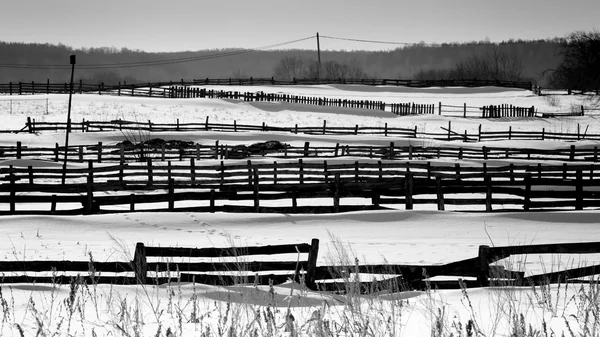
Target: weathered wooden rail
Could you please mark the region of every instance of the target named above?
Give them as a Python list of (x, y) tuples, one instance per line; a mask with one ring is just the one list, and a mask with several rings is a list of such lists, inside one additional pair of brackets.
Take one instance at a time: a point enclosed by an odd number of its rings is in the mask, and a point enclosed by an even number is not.
[[(133, 90), (140, 88), (157, 88), (176, 85), (186, 86), (217, 85), (309, 85), (336, 84), (352, 84), (388, 86), (425, 87), (473, 87), (490, 86), (519, 88), (527, 90), (533, 90), (532, 82), (497, 81), (470, 79), (435, 80), (374, 79), (349, 79), (339, 78), (335, 79), (297, 78), (290, 80), (283, 80), (272, 78), (251, 78), (200, 79), (173, 81), (150, 82), (130, 84), (118, 82), (117, 84), (107, 84), (101, 83), (95, 84), (83, 83), (81, 80), (75, 83), (73, 88), (76, 93), (91, 92), (97, 92), (101, 94), (106, 91)], [(15, 95), (31, 94), (68, 93), (70, 89), (70, 83), (51, 83), (49, 79), (45, 82), (12, 82), (0, 84), (0, 93)]]
[[(140, 205), (152, 203), (151, 211), (319, 213), (383, 208), (388, 205), (403, 205), (405, 209), (413, 209), (416, 204), (444, 211), (448, 205), (459, 205), (462, 211), (542, 210), (600, 208), (600, 182), (595, 165), (586, 164), (546, 166), (538, 165), (510, 165), (499, 167), (469, 167), (460, 165), (440, 166), (429, 163), (391, 162), (334, 164), (303, 162), (301, 158), (297, 163), (254, 164), (249, 160), (246, 165), (197, 165), (193, 159), (189, 164), (174, 165), (170, 162), (160, 165), (152, 162), (96, 167), (90, 161), (87, 168), (70, 168), (65, 172), (60, 168), (0, 168), (2, 183), (0, 187), (0, 214), (82, 214), (145, 211)], [(300, 206), (297, 202), (312, 198), (331, 200), (331, 205), (315, 206)], [(352, 205), (341, 205), (340, 200), (348, 197), (363, 198), (365, 202)], [(274, 200), (287, 201), (289, 206), (271, 206), (263, 204)], [(227, 205), (227, 201), (246, 201), (247, 205), (237, 206)], [(64, 174), (66, 184), (60, 184)]]
[[(36, 283), (67, 284), (77, 282), (91, 284), (107, 283), (114, 284), (160, 284), (182, 282), (191, 282), (215, 285), (253, 284), (258, 285), (280, 284), (290, 280), (305, 284), (309, 289), (326, 291), (362, 293), (376, 293), (383, 290), (396, 292), (417, 289), (439, 288), (454, 289), (465, 287), (546, 285), (552, 283), (575, 283), (588, 282), (600, 273), (600, 264), (596, 264), (535, 275), (525, 276), (525, 272), (510, 270), (496, 262), (514, 255), (541, 254), (600, 254), (600, 242), (563, 243), (492, 247), (480, 244), (477, 257), (444, 264), (428, 265), (362, 264), (357, 260), (354, 265), (317, 265), (319, 249), (319, 239), (312, 239), (310, 243), (297, 243), (265, 246), (192, 248), (182, 247), (149, 247), (140, 242), (136, 244), (133, 260), (124, 262), (68, 261), (0, 261), (0, 283)], [(276, 261), (248, 260), (257, 255), (281, 255), (287, 254), (293, 257)], [(435, 281), (430, 279), (437, 276), (450, 276), (458, 279), (450, 281)], [(358, 275), (372, 275), (371, 281), (360, 281)], [(300, 254), (306, 254), (304, 259), (300, 260)]]
[[(416, 126), (412, 128), (392, 127), (385, 123), (381, 126), (374, 127), (357, 125), (348, 127), (330, 126), (325, 120), (323, 125), (317, 126), (271, 126), (265, 123), (253, 125), (239, 124), (234, 120), (232, 124), (212, 123), (207, 116), (203, 123), (180, 123), (178, 119), (175, 123), (168, 123), (138, 122), (121, 120), (105, 121), (91, 121), (71, 122), (71, 132), (90, 132), (119, 131), (128, 134), (136, 135), (148, 132), (181, 132), (202, 131), (237, 132), (287, 132), (297, 134), (343, 135), (380, 135), (392, 137), (415, 138), (427, 138), (439, 140), (471, 142), (505, 140), (557, 140), (561, 141), (600, 140), (600, 133), (589, 132), (589, 127), (583, 127), (579, 124), (576, 125), (576, 132), (557, 132), (543, 128), (539, 131), (531, 130), (513, 130), (512, 125), (506, 130), (484, 130), (481, 124), (476, 132), (467, 132), (467, 130), (453, 130), (451, 122), (438, 133), (420, 131)], [(0, 132), (7, 133), (27, 132), (31, 133), (46, 132), (61, 132), (67, 130), (67, 122), (40, 122), (28, 117), (25, 126), (20, 130), (5, 130)]]
[[(392, 142), (388, 145), (382, 146), (344, 145), (338, 143), (334, 146), (311, 146), (310, 142), (305, 142), (303, 146), (294, 146), (278, 143), (279, 147), (270, 149), (265, 147), (232, 145), (222, 144), (218, 141), (211, 145), (165, 141), (161, 139), (153, 144), (126, 145), (122, 143), (115, 145), (108, 145), (101, 142), (96, 144), (69, 146), (67, 158), (68, 162), (81, 163), (92, 161), (99, 163), (121, 163), (145, 161), (150, 159), (156, 162), (174, 161), (220, 159), (238, 159), (267, 157), (283, 159), (304, 158), (336, 158), (352, 156), (374, 159), (397, 160), (425, 160), (451, 158), (462, 160), (486, 160), (503, 159), (508, 160), (551, 161), (585, 162), (590, 163), (598, 162), (598, 146), (581, 146), (571, 145), (567, 148), (561, 149), (511, 148), (504, 147), (446, 146), (433, 147), (413, 146), (397, 146)], [(65, 147), (57, 144), (53, 147), (32, 147), (24, 146), (18, 141), (15, 146), (0, 146), (0, 160), (21, 159), (32, 159), (58, 162), (64, 160)]]

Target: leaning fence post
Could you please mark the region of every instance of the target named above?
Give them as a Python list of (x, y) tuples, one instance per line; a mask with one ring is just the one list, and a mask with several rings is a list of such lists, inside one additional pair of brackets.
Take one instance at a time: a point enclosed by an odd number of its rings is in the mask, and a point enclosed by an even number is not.
[(307, 264), (307, 269), (306, 273), (305, 282), (308, 288), (314, 290), (316, 289), (315, 278), (316, 278), (317, 260), (319, 248), (319, 239), (313, 238), (311, 241), (311, 246), (309, 252)]
[(138, 284), (147, 284), (147, 268), (148, 270), (147, 264), (146, 253), (144, 243), (138, 242), (135, 248), (134, 259), (132, 263), (133, 270)]

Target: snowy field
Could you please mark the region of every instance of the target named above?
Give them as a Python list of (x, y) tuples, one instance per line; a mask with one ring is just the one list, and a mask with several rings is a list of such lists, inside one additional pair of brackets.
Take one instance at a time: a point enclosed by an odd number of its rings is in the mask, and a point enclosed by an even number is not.
[[(293, 282), (271, 288), (251, 285), (220, 287), (179, 283), (159, 286), (118, 286), (96, 285), (73, 287), (48, 284), (0, 284), (1, 336), (12, 336), (420, 336), (482, 336), (580, 336), (600, 336), (600, 286), (575, 284), (540, 287), (492, 287), (475, 289), (414, 291), (363, 296), (312, 292)], [(318, 265), (328, 265), (344, 258), (358, 258), (361, 264), (441, 264), (477, 256), (479, 244), (493, 246), (600, 241), (600, 212), (594, 210), (538, 213), (466, 213), (425, 210), (412, 211), (392, 210), (320, 215), (268, 214), (140, 213), (67, 217), (19, 216), (0, 217), (0, 258), (4, 261), (46, 260), (103, 261), (131, 260), (136, 241), (153, 246), (214, 247), (300, 243), (316, 238), (321, 240)], [(388, 112), (276, 103), (205, 99), (169, 99), (74, 95), (72, 120), (123, 120), (171, 123), (204, 122), (207, 116), (212, 123), (225, 123), (312, 126), (371, 126), (408, 127), (437, 133), (451, 121), (456, 132), (475, 131), (481, 123), (484, 130), (542, 130), (575, 133), (578, 124), (597, 134), (600, 129), (600, 115), (591, 113), (581, 117), (476, 119), (428, 115), (400, 117)], [(533, 95), (530, 91), (500, 88), (413, 88), (329, 85), (325, 86), (225, 87), (233, 91), (257, 91), (312, 96), (437, 104), (480, 106), (494, 104), (533, 105), (542, 112), (564, 112), (590, 102), (583, 97), (559, 95), (552, 99)], [(209, 132), (157, 133), (157, 137), (225, 144), (249, 144), (257, 141), (276, 140), (300, 146), (307, 140), (314, 144), (352, 144), (385, 145), (392, 141), (399, 145), (417, 141), (432, 147), (445, 142), (366, 135), (334, 136), (252, 132), (225, 133)], [(0, 96), (1, 129), (22, 129), (28, 116), (40, 121), (65, 121), (68, 95), (40, 95), (36, 96)], [(600, 255), (566, 255), (556, 256), (517, 256), (501, 263), (529, 275), (600, 263)], [(52, 146), (64, 143), (64, 133), (0, 134), (0, 145), (11, 146), (20, 140), (24, 146)], [(122, 132), (72, 133), (69, 144), (117, 143), (127, 137)], [(547, 141), (502, 141), (502, 146), (551, 149), (599, 145), (591, 140), (570, 143)], [(347, 248), (340, 257), (340, 244)], [(291, 323), (288, 312), (295, 318)]]

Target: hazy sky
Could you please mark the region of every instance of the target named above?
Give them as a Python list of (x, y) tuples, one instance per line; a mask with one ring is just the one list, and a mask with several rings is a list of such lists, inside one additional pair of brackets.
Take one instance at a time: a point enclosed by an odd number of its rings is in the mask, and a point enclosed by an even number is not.
[[(401, 42), (446, 42), (480, 40), (488, 38), (493, 42), (514, 38), (530, 39), (563, 36), (575, 30), (600, 29), (600, 0), (302, 0), (296, 1), (278, 0), (26, 0), (0, 0), (0, 40), (18, 42), (61, 43), (75, 47), (125, 47), (150, 51), (177, 51), (234, 47), (255, 48), (312, 36), (318, 32), (322, 35), (347, 38)], [(392, 49), (397, 46), (321, 39), (321, 49)], [(291, 48), (316, 49), (316, 40), (310, 40), (285, 46)]]

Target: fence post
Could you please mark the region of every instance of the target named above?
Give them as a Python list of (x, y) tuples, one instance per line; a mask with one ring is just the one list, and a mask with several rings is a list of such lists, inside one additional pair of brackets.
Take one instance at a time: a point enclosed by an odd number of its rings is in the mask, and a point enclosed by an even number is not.
[(575, 145), (572, 145), (570, 146), (569, 161), (574, 161), (575, 157)]
[(305, 142), (304, 147), (304, 157), (308, 157), (309, 155), (309, 148), (310, 142)]
[(335, 181), (334, 200), (334, 213), (339, 213), (340, 209), (340, 175), (341, 174), (337, 173), (335, 175)]
[(299, 167), (299, 182), (300, 184), (304, 184), (304, 172), (303, 161), (302, 159), (298, 159)]
[(138, 284), (147, 284), (147, 268), (148, 270), (147, 264), (146, 253), (144, 243), (138, 242), (135, 248), (134, 259), (132, 263), (133, 270)]
[(492, 210), (492, 180), (490, 176), (486, 175), (484, 179), (485, 180), (486, 190), (486, 212), (491, 212)]
[(467, 107), (465, 102), (464, 105), (464, 110), (463, 117), (466, 118), (467, 111)]
[(532, 178), (531, 174), (528, 174), (524, 179), (525, 186), (524, 199), (524, 211), (529, 211), (529, 210), (531, 206), (531, 185)]
[[(102, 142), (98, 142), (98, 146), (97, 144), (98, 149), (97, 158), (97, 162), (100, 163), (102, 162), (102, 146), (103, 146)], [(66, 153), (68, 150), (68, 148), (65, 148)]]
[(152, 186), (153, 184), (152, 164), (152, 159), (148, 157), (147, 162), (147, 175), (148, 179), (147, 184), (148, 186)]
[(87, 191), (86, 200), (85, 210), (85, 214), (90, 214), (94, 211), (93, 202), (93, 185), (94, 181), (93, 172), (93, 161), (90, 160), (88, 163), (88, 168), (89, 172), (88, 174), (86, 187)]
[(13, 167), (11, 164), (9, 167), (10, 171), (9, 175), (10, 183), (10, 214), (14, 214), (16, 209), (16, 204), (15, 200), (16, 194), (16, 183), (15, 185), (16, 178), (13, 172)]
[(443, 103), (439, 102), (438, 107), (438, 113), (441, 117), (442, 111), (442, 104)]
[(578, 210), (582, 210), (583, 208), (583, 179), (582, 170), (577, 168), (576, 173), (576, 182), (575, 186), (576, 192), (576, 196), (575, 209)]
[(436, 177), (436, 187), (437, 203), (437, 207), (439, 211), (441, 211), (445, 210), (444, 199), (443, 191), (442, 190), (442, 180), (440, 176)]
[(480, 245), (479, 248), (478, 260), (479, 268), (477, 280), (480, 286), (484, 287), (489, 286), (489, 253), (490, 247), (486, 245)]
[(16, 146), (16, 159), (21, 159), (22, 144), (21, 141), (17, 141)]
[(413, 208), (413, 187), (414, 183), (413, 180), (413, 176), (411, 172), (407, 172), (405, 175), (405, 209), (408, 210), (412, 210)]
[(254, 206), (254, 210), (257, 214), (258, 213), (260, 212), (260, 208), (259, 201), (260, 203), (259, 194), (259, 182), (258, 169), (254, 167), (253, 172), (253, 188)]
[(307, 267), (305, 282), (308, 288), (314, 290), (316, 289), (315, 278), (316, 274), (317, 262), (319, 247), (319, 239), (313, 238), (311, 241), (311, 245), (308, 256)]
[(173, 211), (174, 209), (174, 203), (175, 199), (174, 192), (174, 180), (173, 178), (169, 178), (168, 187), (168, 207), (169, 211)]

